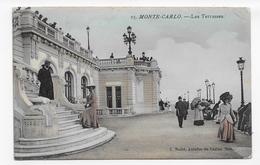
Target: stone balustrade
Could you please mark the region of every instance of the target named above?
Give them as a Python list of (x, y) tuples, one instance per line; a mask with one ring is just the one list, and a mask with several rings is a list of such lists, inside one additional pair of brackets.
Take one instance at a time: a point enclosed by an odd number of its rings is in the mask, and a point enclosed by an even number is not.
[(134, 65), (137, 66), (147, 66), (147, 67), (151, 66), (151, 61), (135, 60), (134, 61)]
[[(23, 61), (21, 61), (14, 59), (14, 66), (17, 68), (21, 68), (19, 69), (23, 71), (23, 76), (21, 76), (20, 80), (22, 83), (25, 89), (26, 90), (30, 90), (36, 92), (38, 92), (39, 88), (39, 83), (37, 75), (38, 74), (37, 70), (34, 69), (27, 64), (22, 62)], [(17, 72), (19, 71), (18, 69)]]
[[(63, 45), (64, 46), (70, 51), (74, 53), (76, 52), (85, 57), (89, 59), (93, 60), (92, 53), (93, 52), (82, 47), (80, 42), (77, 41), (69, 35), (70, 36), (65, 35), (61, 28), (57, 28), (49, 23), (38, 18), (38, 14), (37, 16), (31, 9), (26, 9), (22, 11), (15, 11), (13, 19), (17, 22), (15, 27), (14, 28), (23, 30), (23, 29), (27, 32), (29, 32), (29, 29), (34, 31), (38, 33), (46, 35), (49, 41), (49, 43), (52, 39), (53, 41)], [(54, 45), (58, 45), (55, 42)]]
[(131, 109), (127, 108), (115, 108), (111, 109), (97, 109), (97, 113), (99, 116), (100, 117), (107, 117), (118, 116), (122, 116), (133, 115), (131, 111)]
[(114, 65), (125, 65), (126, 63), (126, 58), (112, 58), (108, 59), (99, 59), (99, 64), (103, 66)]
[[(38, 19), (36, 19), (37, 23), (37, 27), (36, 28), (47, 35), (56, 40), (57, 40), (62, 43), (69, 48), (85, 56), (89, 57), (88, 52), (89, 51), (80, 46), (80, 43), (74, 40), (62, 35), (64, 33), (59, 29), (55, 28), (55, 29), (42, 21)], [(79, 47), (77, 50), (77, 46)]]

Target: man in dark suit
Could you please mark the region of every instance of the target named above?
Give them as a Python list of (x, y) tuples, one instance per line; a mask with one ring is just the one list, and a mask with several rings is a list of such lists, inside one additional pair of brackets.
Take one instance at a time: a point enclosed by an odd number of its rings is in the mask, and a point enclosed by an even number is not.
[(183, 101), (186, 105), (186, 115), (184, 116), (184, 120), (186, 120), (188, 115), (189, 102), (187, 101), (186, 100), (184, 97)]
[(41, 69), (39, 70), (38, 75), (38, 79), (41, 83), (40, 85), (39, 96), (45, 97), (51, 99), (49, 100), (54, 100), (53, 85), (51, 74), (49, 69), (50, 67), (50, 62), (46, 60), (44, 64), (43, 64)]
[(182, 97), (180, 95), (178, 98), (179, 101), (175, 104), (176, 114), (176, 115), (178, 118), (179, 127), (182, 128), (183, 122), (184, 117), (186, 116), (186, 112), (187, 108), (185, 103), (182, 101)]

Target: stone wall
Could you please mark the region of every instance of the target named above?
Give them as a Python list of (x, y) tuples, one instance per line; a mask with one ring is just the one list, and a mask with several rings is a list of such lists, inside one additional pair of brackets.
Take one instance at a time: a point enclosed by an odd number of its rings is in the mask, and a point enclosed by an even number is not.
[[(109, 70), (100, 72), (99, 77), (99, 108), (103, 109), (104, 107), (106, 110), (107, 106), (106, 89), (106, 87), (112, 87), (113, 94), (115, 95), (114, 91), (114, 87), (117, 86), (121, 86), (121, 93), (122, 107), (124, 108), (133, 106), (133, 87), (132, 89), (133, 83), (133, 73), (130, 71), (121, 69), (119, 70)], [(115, 108), (115, 103), (113, 100), (113, 108)], [(115, 98), (112, 99), (115, 100)]]

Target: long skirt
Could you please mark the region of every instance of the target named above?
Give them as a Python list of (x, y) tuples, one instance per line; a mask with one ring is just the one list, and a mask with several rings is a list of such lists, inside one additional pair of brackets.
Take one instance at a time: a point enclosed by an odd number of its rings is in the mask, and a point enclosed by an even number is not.
[(96, 108), (94, 107), (88, 107), (87, 109), (83, 111), (82, 117), (81, 120), (83, 128), (99, 128), (98, 117), (96, 112)]
[(199, 126), (205, 125), (204, 124), (204, 119), (202, 111), (201, 111), (196, 108), (195, 107), (194, 114), (194, 125)]
[(204, 120), (195, 120), (194, 123), (194, 125), (199, 126), (205, 125), (204, 124)]
[(218, 138), (220, 138), (220, 140), (227, 142), (233, 142), (235, 139), (235, 135), (234, 128), (233, 124), (229, 123), (227, 119), (223, 119), (225, 120), (221, 122), (220, 125), (218, 132)]

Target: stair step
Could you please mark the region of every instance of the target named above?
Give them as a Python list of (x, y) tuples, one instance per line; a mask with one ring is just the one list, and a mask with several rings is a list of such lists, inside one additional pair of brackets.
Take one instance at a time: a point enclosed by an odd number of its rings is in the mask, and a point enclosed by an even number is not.
[(82, 129), (83, 129), (82, 126), (83, 125), (76, 124), (78, 125), (73, 125), (68, 127), (60, 128), (59, 129), (59, 135), (61, 135), (75, 131)]
[(59, 116), (71, 115), (71, 111), (56, 111), (56, 115)]
[(65, 111), (72, 111), (70, 110), (66, 110), (66, 107), (56, 107), (56, 112)]
[(37, 94), (26, 94), (28, 98), (36, 98), (40, 96)]
[(94, 129), (90, 128), (88, 129), (83, 129), (76, 131), (70, 132), (62, 135), (56, 136), (58, 137), (46, 138), (31, 139), (21, 138), (19, 140), (19, 144), (22, 145), (40, 145), (51, 144), (69, 140), (85, 134), (89, 134), (93, 133)]
[(62, 121), (67, 121), (77, 119), (79, 118), (79, 115), (77, 114), (72, 114), (74, 115), (70, 115), (58, 116), (58, 120), (59, 122)]
[(19, 145), (19, 144), (14, 146), (16, 154), (17, 153), (24, 153), (47, 152), (51, 151), (58, 150), (66, 149), (71, 147), (80, 145), (86, 143), (88, 143), (105, 135), (107, 131), (107, 129), (103, 127), (92, 130), (92, 133), (89, 133), (83, 134), (72, 139), (60, 141), (56, 143), (47, 144), (39, 145)]
[(57, 128), (62, 128), (70, 126), (77, 124), (78, 124), (79, 120), (80, 119), (73, 119), (75, 120), (62, 121), (61, 120), (58, 124), (59, 127)]
[(39, 159), (49, 157), (61, 156), (64, 155), (73, 154), (89, 150), (96, 147), (108, 142), (109, 141), (115, 137), (115, 132), (108, 130), (107, 130), (105, 135), (99, 138), (87, 143), (81, 144), (77, 146), (72, 147), (65, 149), (61, 149), (47, 152), (43, 152), (39, 153), (38, 152), (32, 153), (14, 153), (14, 155), (15, 159), (19, 160), (24, 159)]

